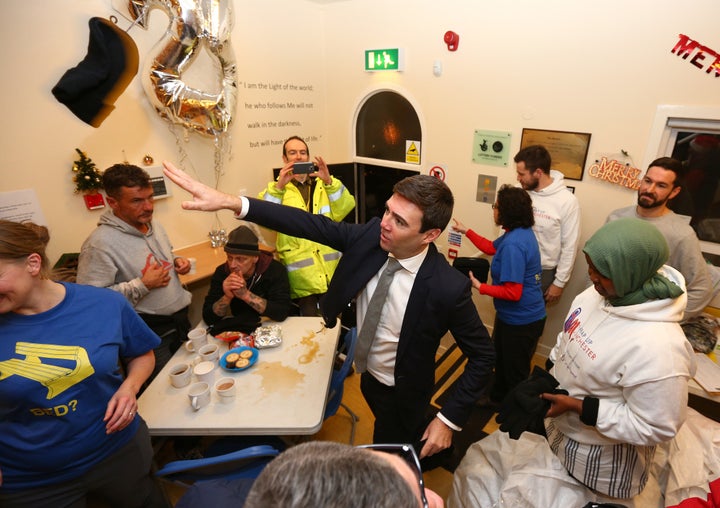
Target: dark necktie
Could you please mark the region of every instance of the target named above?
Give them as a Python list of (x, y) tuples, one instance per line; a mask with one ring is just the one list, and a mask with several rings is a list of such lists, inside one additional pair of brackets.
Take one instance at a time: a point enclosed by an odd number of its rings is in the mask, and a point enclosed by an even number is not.
[(389, 287), (396, 271), (402, 268), (399, 262), (393, 257), (389, 257), (387, 266), (381, 275), (375, 290), (369, 302), (358, 339), (355, 357), (355, 364), (356, 368), (359, 373), (365, 372), (367, 368), (367, 357), (375, 337), (383, 307), (387, 297)]

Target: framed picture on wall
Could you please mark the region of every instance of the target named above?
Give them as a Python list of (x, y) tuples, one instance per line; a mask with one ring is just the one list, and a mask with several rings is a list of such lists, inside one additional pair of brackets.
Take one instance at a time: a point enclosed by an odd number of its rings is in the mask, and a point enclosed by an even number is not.
[(552, 160), (551, 168), (561, 172), (566, 179), (582, 180), (591, 137), (590, 133), (533, 129), (524, 128), (522, 132), (521, 149), (533, 145), (542, 145), (550, 152)]

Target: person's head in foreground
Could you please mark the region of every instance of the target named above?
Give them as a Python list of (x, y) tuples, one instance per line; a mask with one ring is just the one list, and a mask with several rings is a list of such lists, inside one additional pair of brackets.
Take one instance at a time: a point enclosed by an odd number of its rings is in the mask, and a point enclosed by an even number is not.
[(656, 227), (644, 220), (633, 218), (624, 218), (604, 224), (587, 242), (583, 250), (588, 264), (589, 277), (597, 292), (608, 300), (611, 305), (616, 306), (634, 305), (654, 299), (676, 298), (684, 292), (681, 288), (662, 275), (658, 271), (668, 259), (669, 251), (666, 240)]
[[(340, 443), (316, 441), (305, 443), (289, 448), (272, 461), (263, 471), (254, 483), (245, 503), (245, 508), (320, 508), (324, 507), (343, 508), (416, 508), (426, 506), (436, 508), (444, 506), (441, 497), (426, 488), (421, 494), (420, 472), (415, 470), (401, 456), (365, 448), (357, 448)], [(423, 503), (426, 496), (428, 503)]]

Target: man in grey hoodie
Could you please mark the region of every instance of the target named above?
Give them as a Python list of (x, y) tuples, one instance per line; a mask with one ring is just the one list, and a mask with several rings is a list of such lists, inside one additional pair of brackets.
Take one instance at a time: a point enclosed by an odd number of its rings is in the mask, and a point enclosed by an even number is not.
[(78, 283), (110, 288), (123, 294), (133, 306), (140, 316), (162, 339), (161, 345), (155, 349), (156, 363), (151, 379), (160, 371), (181, 344), (189, 329), (188, 309), (191, 299), (191, 293), (184, 289), (177, 275), (189, 272), (190, 264), (186, 258), (174, 257), (168, 236), (160, 224), (152, 221), (153, 213), (153, 189), (148, 174), (137, 166), (126, 164), (117, 164), (107, 169), (103, 175), (103, 184), (111, 210), (106, 211), (99, 219), (98, 226), (83, 243), (80, 254), (77, 279)]

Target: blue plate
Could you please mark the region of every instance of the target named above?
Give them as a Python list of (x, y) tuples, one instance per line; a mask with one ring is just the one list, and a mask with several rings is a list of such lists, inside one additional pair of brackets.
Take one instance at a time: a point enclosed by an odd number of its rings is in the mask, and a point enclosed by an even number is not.
[[(259, 355), (257, 349), (246, 346), (231, 349), (224, 354), (220, 359), (219, 363), (222, 368), (227, 371), (232, 372), (238, 372), (243, 371), (249, 368), (255, 364)], [(240, 353), (248, 350), (252, 352), (252, 356), (248, 359), (249, 363), (247, 366), (238, 368), (229, 368), (227, 365), (226, 358), (229, 354), (234, 353)]]

